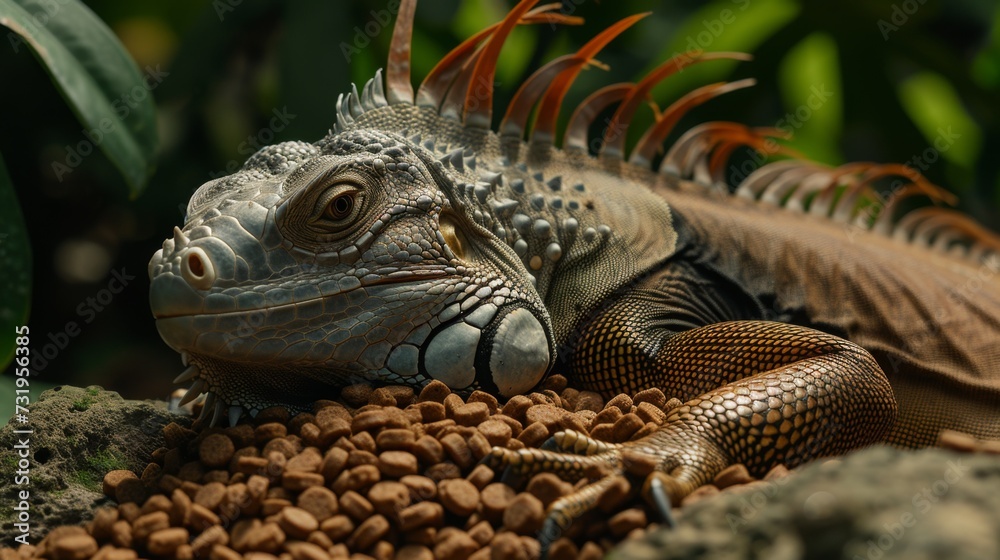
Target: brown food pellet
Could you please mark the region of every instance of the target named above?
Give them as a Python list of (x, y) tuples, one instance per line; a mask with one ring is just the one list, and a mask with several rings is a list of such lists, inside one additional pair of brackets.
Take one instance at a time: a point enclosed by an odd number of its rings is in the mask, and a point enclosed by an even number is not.
[(453, 418), (458, 408), (464, 406), (465, 402), (462, 397), (456, 394), (450, 394), (445, 397), (443, 402), (446, 412), (447, 418)]
[(368, 499), (376, 511), (381, 514), (390, 519), (396, 519), (401, 511), (410, 505), (411, 501), (410, 489), (404, 484), (400, 482), (384, 481), (376, 484), (368, 491)]
[(490, 410), (487, 404), (483, 402), (469, 402), (469, 403), (458, 406), (454, 413), (453, 417), (459, 425), (474, 427), (486, 420), (490, 414)]
[(474, 458), (467, 442), (463, 437), (456, 433), (450, 433), (440, 439), (440, 443), (445, 452), (450, 459), (461, 468), (470, 468), (474, 462)]
[(356, 434), (360, 432), (380, 429), (390, 422), (390, 416), (382, 409), (378, 409), (365, 411), (360, 413), (353, 418), (351, 425), (352, 431)]
[(354, 531), (355, 527), (354, 523), (347, 515), (336, 515), (322, 522), (319, 529), (333, 541), (336, 542), (341, 541), (348, 537)]
[(325, 560), (329, 557), (326, 550), (314, 544), (306, 542), (292, 542), (285, 545), (293, 560)]
[(307, 447), (297, 454), (290, 458), (285, 467), (287, 471), (318, 472), (320, 465), (322, 464), (323, 458), (318, 449), (311, 447)]
[(199, 504), (195, 503), (192, 506), (189, 520), (192, 528), (199, 530), (219, 524), (221, 521), (219, 517), (212, 511)]
[(621, 476), (615, 476), (609, 485), (604, 490), (598, 498), (597, 504), (597, 508), (604, 513), (610, 513), (614, 511), (626, 500), (631, 489), (631, 485), (627, 479)]
[(231, 439), (227, 436), (221, 433), (216, 433), (208, 436), (203, 439), (199, 447), (199, 457), (202, 463), (209, 467), (216, 468), (227, 466), (236, 449)]
[(540, 500), (546, 509), (553, 502), (563, 496), (569, 494), (572, 490), (572, 485), (562, 480), (557, 476), (551, 473), (541, 473), (532, 477), (525, 490)]
[(152, 533), (160, 530), (169, 528), (170, 525), (167, 513), (158, 511), (141, 516), (134, 521), (132, 525), (132, 533), (133, 539), (141, 542), (146, 540)]
[(437, 485), (435, 481), (425, 476), (415, 475), (409, 475), (401, 478), (400, 482), (407, 486), (413, 501), (422, 501), (435, 499), (437, 495)]
[(588, 410), (597, 413), (601, 412), (605, 405), (603, 397), (598, 393), (590, 391), (581, 391), (577, 396), (574, 411), (578, 412), (584, 410)]
[(397, 551), (395, 559), (398, 560), (435, 560), (433, 552), (427, 546), (411, 544), (403, 547)]
[(365, 383), (361, 383), (344, 387), (341, 391), (341, 398), (353, 407), (359, 407), (368, 403), (370, 399), (373, 389), (371, 385)]
[(340, 510), (342, 511), (357, 521), (362, 521), (368, 518), (374, 513), (374, 509), (369, 500), (353, 490), (349, 490), (339, 497)]
[(430, 465), (440, 463), (444, 458), (444, 449), (439, 441), (435, 438), (429, 435), (425, 435), (417, 439), (412, 448), (412, 453), (421, 461), (425, 464)]
[(195, 553), (200, 556), (205, 556), (216, 545), (225, 545), (229, 543), (229, 533), (221, 526), (216, 524), (207, 528), (192, 541), (191, 545)]
[(198, 491), (194, 498), (194, 502), (210, 510), (214, 510), (220, 505), (226, 494), (226, 486), (219, 482), (211, 482), (201, 487)]
[(417, 398), (417, 402), (425, 402), (430, 401), (432, 402), (443, 403), (444, 400), (451, 392), (450, 388), (444, 383), (438, 380), (433, 380), (422, 388)]
[(223, 545), (216, 545), (212, 547), (209, 558), (212, 560), (242, 560), (242, 555), (238, 553), (230, 548)]
[(541, 529), (544, 518), (544, 508), (540, 500), (531, 494), (523, 493), (518, 495), (511, 501), (509, 506), (504, 512), (502, 517), (504, 527), (521, 535), (529, 535), (537, 533)]
[(444, 518), (444, 509), (440, 503), (426, 501), (415, 504), (403, 509), (399, 514), (399, 518), (400, 526), (403, 531), (409, 531), (419, 528), (429, 526), (439, 526)]
[(335, 494), (328, 489), (322, 486), (314, 486), (307, 489), (300, 494), (297, 499), (297, 506), (302, 509), (308, 512), (320, 522), (336, 514), (339, 510), (338, 501)]
[(473, 484), (477, 489), (481, 490), (491, 483), (495, 477), (495, 473), (490, 467), (484, 464), (478, 464), (469, 475), (466, 476), (466, 480)]
[(746, 467), (742, 464), (733, 464), (719, 472), (715, 477), (713, 482), (718, 488), (723, 489), (731, 486), (745, 484), (756, 480), (749, 473)]
[(320, 472), (324, 477), (327, 482), (332, 482), (342, 471), (346, 466), (350, 453), (338, 447), (334, 447), (327, 451), (321, 464), (320, 468)]
[(476, 541), (479, 546), (485, 546), (493, 539), (495, 532), (489, 521), (483, 520), (476, 524), (468, 530), (468, 534), (472, 539)]
[(623, 417), (624, 415), (618, 407), (607, 407), (600, 411), (593, 420), (593, 425), (609, 424), (613, 424)]
[(382, 407), (396, 406), (396, 400), (386, 388), (382, 387), (374, 389), (369, 397), (368, 402), (369, 405), (384, 406)]
[(279, 515), (278, 524), (285, 533), (293, 538), (302, 539), (306, 538), (312, 531), (319, 529), (319, 524), (317, 520), (311, 513), (304, 509), (296, 507), (286, 507)]
[(640, 417), (634, 413), (628, 413), (615, 422), (613, 428), (613, 436), (617, 442), (622, 442), (627, 441), (640, 429), (645, 425)]
[(276, 438), (284, 438), (287, 434), (287, 429), (285, 425), (277, 422), (269, 422), (258, 426), (255, 430), (255, 440), (258, 445), (262, 445)]
[(645, 422), (651, 422), (657, 424), (662, 424), (666, 418), (666, 413), (663, 412), (661, 408), (649, 402), (643, 401), (636, 406), (636, 414)]
[(591, 541), (587, 541), (580, 549), (579, 560), (601, 560), (604, 556), (604, 552), (600, 546)]
[(423, 402), (419, 402), (413, 405), (420, 413), (421, 415), (422, 422), (426, 424), (443, 420), (446, 418), (446, 411), (444, 406), (441, 402), (429, 401), (425, 401)]
[(380, 471), (385, 475), (391, 477), (399, 478), (403, 476), (415, 474), (418, 472), (418, 462), (417, 458), (414, 454), (404, 451), (385, 451), (378, 456), (377, 464)]
[(709, 497), (717, 495), (720, 493), (719, 488), (710, 484), (706, 484), (697, 488), (681, 500), (681, 507), (686, 506), (697, 502)]
[(519, 538), (514, 533), (506, 532), (496, 534), (491, 544), (492, 560), (528, 560), (528, 556)]
[(477, 426), (477, 430), (485, 437), (491, 446), (497, 446), (501, 447), (505, 446), (512, 436), (512, 428), (507, 424), (502, 421), (492, 419), (481, 423)]
[(449, 479), (461, 478), (462, 471), (459, 466), (451, 462), (445, 462), (433, 465), (424, 471), (425, 476), (433, 480), (438, 482)]
[(576, 560), (579, 555), (579, 550), (572, 540), (565, 537), (554, 540), (549, 549), (548, 560)]
[(409, 429), (395, 428), (393, 429), (386, 429), (380, 432), (376, 438), (376, 444), (379, 449), (387, 451), (392, 450), (409, 451), (417, 439), (413, 431)]
[(482, 505), (482, 512), (487, 518), (495, 522), (501, 519), (504, 512), (510, 505), (516, 494), (514, 490), (508, 485), (500, 483), (493, 483), (486, 486), (482, 491), (480, 495), (480, 501)]
[(112, 470), (103, 477), (102, 490), (105, 495), (113, 498), (116, 494), (117, 489), (121, 482), (125, 480), (139, 478), (132, 471), (126, 470)]
[(169, 513), (172, 509), (173, 505), (170, 499), (163, 495), (157, 494), (149, 497), (140, 509), (140, 515), (144, 515), (153, 512), (160, 511)]
[(374, 437), (368, 432), (362, 432), (353, 435), (348, 440), (354, 445), (357, 450), (365, 451), (373, 453), (378, 449)]
[(480, 500), (479, 490), (469, 481), (462, 479), (443, 480), (439, 486), (439, 494), (442, 505), (449, 511), (460, 516), (467, 516), (472, 514), (478, 507)]
[(435, 558), (442, 560), (463, 560), (467, 558), (481, 546), (468, 535), (463, 532), (457, 532), (444, 539), (435, 546), (434, 551)]
[(537, 447), (543, 443), (550, 435), (548, 428), (544, 424), (537, 422), (529, 425), (518, 435), (517, 440), (521, 441), (523, 444), (529, 447)]
[(285, 472), (282, 476), (282, 486), (289, 490), (298, 492), (311, 487), (322, 486), (324, 483), (324, 477), (318, 473), (297, 471)]
[(534, 403), (528, 398), (522, 395), (515, 395), (509, 399), (505, 405), (501, 409), (504, 415), (509, 416), (517, 420), (523, 424), (525, 423), (525, 413)]
[(91, 556), (98, 551), (98, 546), (96, 541), (92, 536), (85, 534), (69, 535), (55, 540), (51, 547), (54, 558), (58, 560), (82, 560)]
[(366, 549), (374, 545), (377, 541), (385, 536), (390, 531), (390, 525), (387, 519), (379, 513), (364, 520), (357, 528), (352, 535), (349, 542), (352, 548), (361, 549)]
[(625, 535), (632, 530), (645, 527), (647, 524), (647, 519), (644, 511), (639, 508), (632, 508), (618, 513), (611, 517), (608, 523), (609, 528), (614, 536), (621, 537)]
[(187, 544), (189, 537), (188, 531), (183, 528), (177, 528), (175, 527), (156, 531), (149, 536), (147, 547), (152, 554), (160, 556), (165, 556), (173, 554), (182, 545)]
[(132, 546), (133, 541), (132, 532), (132, 528), (130, 524), (127, 520), (121, 519), (113, 524), (111, 542), (117, 546), (123, 548), (128, 548)]

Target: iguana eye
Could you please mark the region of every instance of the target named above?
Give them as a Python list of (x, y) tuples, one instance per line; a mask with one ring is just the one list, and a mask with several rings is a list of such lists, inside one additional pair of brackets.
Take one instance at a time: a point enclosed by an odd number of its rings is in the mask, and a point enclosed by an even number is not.
[(339, 183), (328, 188), (316, 201), (313, 222), (324, 227), (340, 229), (353, 221), (359, 213), (363, 196), (358, 186), (352, 183)]
[(355, 203), (355, 193), (350, 192), (341, 194), (335, 197), (327, 204), (325, 212), (325, 217), (335, 221), (340, 221), (349, 217), (354, 209)]

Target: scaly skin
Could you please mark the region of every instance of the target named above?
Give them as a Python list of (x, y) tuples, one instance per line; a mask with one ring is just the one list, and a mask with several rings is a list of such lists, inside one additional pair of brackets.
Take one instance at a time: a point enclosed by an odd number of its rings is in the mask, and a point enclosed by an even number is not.
[[(187, 221), (150, 261), (151, 303), (160, 333), (190, 367), (177, 381), (195, 381), (188, 399), (208, 391), (207, 412), (232, 421), (277, 403), (297, 410), (357, 379), (419, 387), (436, 378), (463, 392), (479, 388), (507, 397), (528, 391), (550, 370), (565, 373), (577, 386), (609, 395), (655, 387), (686, 400), (653, 435), (618, 446), (599, 444), (575, 434), (560, 434), (546, 450), (494, 451), (511, 475), (550, 470), (572, 479), (595, 471), (620, 474), (630, 453), (654, 458), (664, 493), (674, 502), (730, 464), (740, 461), (757, 473), (882, 441), (908, 446), (931, 445), (943, 427), (963, 430), (985, 438), (1000, 438), (1000, 333), (999, 240), (963, 218), (937, 211), (895, 219), (892, 201), (877, 220), (857, 224), (855, 199), (878, 176), (901, 173), (914, 183), (899, 193), (900, 200), (918, 191), (938, 196), (932, 186), (890, 166), (862, 165), (832, 170), (813, 164), (779, 162), (764, 167), (737, 187), (736, 196), (708, 189), (734, 145), (761, 146), (762, 133), (726, 122), (693, 129), (669, 151), (659, 174), (610, 150), (597, 159), (584, 152), (579, 136), (570, 135), (568, 149), (556, 149), (546, 126), (574, 65), (597, 52), (588, 46), (534, 83), (552, 83), (531, 142), (522, 141), (527, 108), (512, 110), (501, 135), (488, 129), (490, 103), (463, 85), (492, 82), (490, 66), (499, 49), (486, 48), (448, 90), (448, 80), (430, 79), (414, 98), (407, 69), (413, 2), (403, 2), (389, 63), (388, 93), (379, 73), (363, 90), (338, 100), (338, 124), (317, 144), (290, 142), (262, 149), (235, 174), (201, 186), (189, 204)], [(553, 505), (552, 522), (561, 527), (590, 506), (608, 477)], [(495, 32), (500, 36), (515, 22), (547, 21), (525, 2)], [(580, 114), (593, 119), (604, 102), (626, 99), (627, 87), (597, 95)], [(459, 48), (443, 69), (458, 71), (464, 51)], [(959, 255), (930, 250), (931, 242)], [(648, 144), (632, 160), (643, 162)]]

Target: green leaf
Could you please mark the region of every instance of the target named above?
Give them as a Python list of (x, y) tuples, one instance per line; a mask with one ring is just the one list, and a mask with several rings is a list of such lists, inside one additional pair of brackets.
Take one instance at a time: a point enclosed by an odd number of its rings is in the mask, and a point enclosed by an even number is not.
[(791, 49), (782, 61), (779, 70), (779, 78), (787, 112), (775, 125), (794, 134), (794, 147), (812, 159), (830, 164), (840, 164), (842, 159), (837, 143), (842, 127), (842, 90), (840, 82), (840, 68), (836, 43), (830, 35), (817, 31), (801, 41)]
[[(654, 57), (650, 69), (673, 56), (692, 50), (710, 52), (723, 51), (754, 52), (757, 46), (794, 19), (800, 11), (799, 5), (791, 0), (718, 0), (690, 16), (661, 53)], [(657, 99), (674, 99), (702, 85), (725, 79), (739, 63), (735, 61), (718, 60), (692, 66), (673, 76), (657, 89)]]
[(923, 134), (930, 145), (946, 159), (964, 168), (971, 169), (979, 155), (982, 142), (982, 132), (979, 126), (966, 110), (960, 97), (950, 82), (942, 75), (932, 72), (921, 72), (903, 82), (899, 88), (900, 100), (907, 113)]
[(167, 75), (155, 68), (147, 69), (149, 75), (144, 77), (112, 31), (89, 9), (76, 0), (47, 1), (41, 0), (0, 0), (0, 24), (12, 30), (6, 40), (17, 53), (27, 45), (40, 61), (85, 128), (81, 133), (80, 142), (72, 146), (64, 162), (57, 162), (66, 168), (56, 168), (57, 174), (71, 171), (96, 144), (120, 170), (134, 195), (139, 193), (153, 171), (153, 160), (157, 145), (155, 110), (150, 89)]
[(0, 156), (0, 268), (5, 271), (0, 277), (0, 368), (6, 368), (14, 355), (15, 339), (15, 328), (25, 324), (28, 314), (31, 292), (31, 260), (30, 247), (26, 229), (15, 192), (2, 158)]

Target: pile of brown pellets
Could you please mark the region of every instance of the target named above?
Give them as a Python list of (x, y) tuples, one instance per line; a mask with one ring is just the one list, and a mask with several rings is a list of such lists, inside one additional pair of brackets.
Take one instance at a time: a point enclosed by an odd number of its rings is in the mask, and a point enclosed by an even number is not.
[[(496, 446), (514, 449), (539, 446), (558, 430), (572, 429), (609, 442), (623, 442), (652, 432), (680, 402), (654, 389), (605, 401), (597, 394), (567, 388), (564, 377), (549, 378), (542, 391), (513, 398), (501, 406), (492, 395), (477, 390), (465, 400), (437, 381), (416, 394), (411, 388), (356, 385), (343, 389), (340, 401), (317, 401), (312, 412), (291, 416), (282, 408), (271, 408), (233, 427), (188, 429), (172, 423), (163, 429), (166, 442), (140, 476), (128, 471), (113, 471), (104, 478), (104, 492), (120, 505), (97, 510), (94, 520), (83, 527), (58, 527), (36, 546), (0, 550), (0, 560), (36, 558), (122, 560), (139, 558), (236, 560), (240, 558), (296, 560), (351, 559), (496, 559), (539, 558), (541, 547), (537, 539), (548, 505), (587, 482), (570, 484), (551, 474), (536, 474), (520, 489), (496, 481), (499, 474), (479, 462)], [(600, 498), (597, 509), (576, 521), (570, 531), (551, 544), (550, 559), (598, 559), (619, 541), (647, 530), (656, 516), (639, 495), (642, 478), (622, 477)], [(720, 488), (758, 485), (739, 464), (721, 473), (714, 484), (699, 488), (684, 504), (718, 493)], [(766, 476), (765, 481), (788, 473), (780, 467)]]

